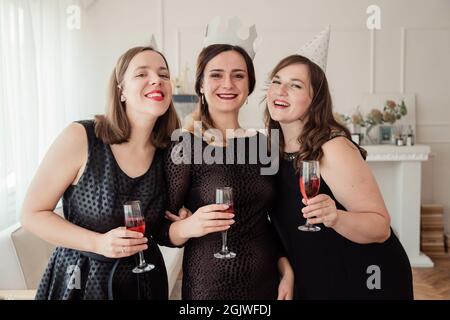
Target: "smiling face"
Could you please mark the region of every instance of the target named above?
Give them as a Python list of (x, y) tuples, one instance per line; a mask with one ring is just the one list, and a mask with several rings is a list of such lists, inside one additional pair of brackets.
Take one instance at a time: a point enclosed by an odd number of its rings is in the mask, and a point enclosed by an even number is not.
[(303, 119), (311, 104), (313, 95), (308, 66), (304, 64), (299, 64), (297, 63), (289, 65), (278, 71), (272, 79), (267, 92), (267, 103), (269, 112), (272, 119), (281, 123), (289, 123)]
[(172, 89), (169, 72), (166, 64), (162, 56), (158, 53), (154, 51), (146, 50), (133, 57), (124, 75), (123, 81), (121, 85), (122, 92), (128, 112), (132, 111), (157, 117), (163, 115), (167, 110), (171, 102), (172, 96)]
[(249, 80), (247, 66), (245, 61), (241, 54), (235, 51), (231, 50), (219, 54), (209, 61), (205, 68), (203, 75), (203, 79), (200, 91), (204, 96), (208, 104), (210, 113), (218, 112), (220, 113), (233, 112), (237, 112), (247, 99), (249, 92)]

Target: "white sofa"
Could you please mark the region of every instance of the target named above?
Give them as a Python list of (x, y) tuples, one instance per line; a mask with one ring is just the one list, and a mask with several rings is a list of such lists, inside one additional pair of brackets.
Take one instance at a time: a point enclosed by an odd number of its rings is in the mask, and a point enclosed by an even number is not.
[[(14, 298), (14, 290), (19, 294), (15, 297), (33, 298), (28, 295), (33, 294), (38, 284), (52, 252), (55, 247), (23, 229), (19, 223), (5, 230), (0, 231), (0, 298), (7, 293), (9, 297)], [(180, 272), (182, 263), (183, 249), (160, 247), (164, 258), (168, 274), (169, 286), (169, 294), (171, 294), (178, 276)], [(28, 296), (20, 294), (27, 290)]]

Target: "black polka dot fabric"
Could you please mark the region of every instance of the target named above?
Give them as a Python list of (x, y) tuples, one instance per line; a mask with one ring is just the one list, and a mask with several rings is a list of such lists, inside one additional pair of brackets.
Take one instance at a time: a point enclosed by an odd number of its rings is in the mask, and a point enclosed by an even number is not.
[[(238, 156), (244, 156), (247, 164), (236, 164), (238, 154), (237, 149), (223, 148), (224, 162), (228, 151), (234, 154), (235, 164), (174, 164), (171, 155), (175, 148), (174, 154), (183, 153), (182, 144), (191, 152), (191, 161), (194, 156), (194, 138), (203, 149), (212, 147), (194, 135), (187, 133), (182, 138), (185, 143), (173, 144), (166, 155), (166, 169), (168, 188), (168, 204), (170, 212), (177, 212), (183, 205), (194, 212), (200, 207), (215, 203), (215, 191), (217, 187), (232, 187), (234, 192), (235, 221), (228, 233), (228, 248), (238, 255), (233, 259), (225, 260), (216, 258), (212, 255), (220, 250), (222, 241), (220, 232), (189, 240), (185, 245), (183, 267), (182, 299), (229, 300), (276, 299), (279, 281), (277, 262), (279, 255), (279, 244), (268, 218), (268, 213), (273, 199), (274, 191), (273, 176), (260, 175), (261, 163), (249, 164), (249, 143), (267, 139), (261, 134), (247, 138), (235, 138), (235, 144), (244, 140), (247, 152)], [(214, 147), (213, 156), (221, 147)]]
[[(78, 122), (85, 127), (89, 143), (88, 161), (84, 172), (77, 185), (69, 187), (65, 192), (63, 198), (64, 215), (67, 220), (81, 227), (101, 233), (105, 233), (124, 224), (123, 204), (127, 201), (140, 200), (146, 221), (146, 236), (149, 240), (149, 247), (144, 253), (146, 261), (154, 264), (156, 268), (149, 272), (137, 275), (131, 271), (138, 263), (138, 255), (120, 260), (112, 277), (112, 285), (113, 299), (168, 299), (167, 275), (162, 255), (155, 241), (159, 242), (164, 216), (166, 185), (164, 180), (163, 151), (158, 149), (149, 170), (142, 176), (130, 179), (119, 167), (109, 145), (105, 144), (95, 136), (93, 120)], [(36, 299), (108, 299), (108, 280), (115, 261), (103, 261), (71, 249), (59, 247), (52, 254), (37, 291)]]

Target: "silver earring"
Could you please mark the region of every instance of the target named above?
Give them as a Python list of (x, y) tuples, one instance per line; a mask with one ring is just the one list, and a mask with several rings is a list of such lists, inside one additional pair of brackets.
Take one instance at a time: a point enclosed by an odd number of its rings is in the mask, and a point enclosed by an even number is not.
[(121, 102), (125, 102), (126, 100), (125, 96), (123, 95), (121, 95), (121, 99), (120, 97)]
[(201, 98), (202, 105), (205, 105), (204, 96), (202, 93)]

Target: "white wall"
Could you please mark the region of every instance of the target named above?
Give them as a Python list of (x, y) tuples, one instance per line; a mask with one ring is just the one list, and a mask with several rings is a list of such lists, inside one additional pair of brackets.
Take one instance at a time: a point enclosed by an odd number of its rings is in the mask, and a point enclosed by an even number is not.
[[(227, 17), (237, 15), (248, 25), (255, 23), (262, 39), (255, 60), (258, 81), (257, 88), (242, 112), (242, 123), (246, 126), (262, 126), (262, 107), (258, 103), (263, 95), (262, 87), (266, 76), (279, 59), (293, 52), (312, 36), (330, 23), (332, 28), (327, 74), (331, 87), (336, 110), (350, 115), (360, 102), (363, 94), (372, 90), (376, 93), (397, 93), (402, 91), (416, 94), (417, 143), (431, 145), (433, 155), (423, 168), (422, 203), (442, 203), (445, 207), (447, 232), (450, 232), (450, 131), (450, 60), (450, 0), (444, 0), (318, 0), (314, 1), (286, 0), (163, 0), (96, 0), (89, 10), (85, 21), (87, 65), (86, 80), (82, 85), (86, 87), (87, 100), (95, 114), (103, 111), (106, 82), (119, 55), (129, 47), (148, 43), (151, 33), (155, 34), (168, 59), (173, 75), (178, 75), (185, 65), (189, 66), (192, 80), (195, 66), (195, 60), (200, 48), (206, 24), (216, 15)], [(373, 3), (381, 7), (382, 29), (376, 32), (372, 43), (370, 32), (366, 27), (366, 8)]]

